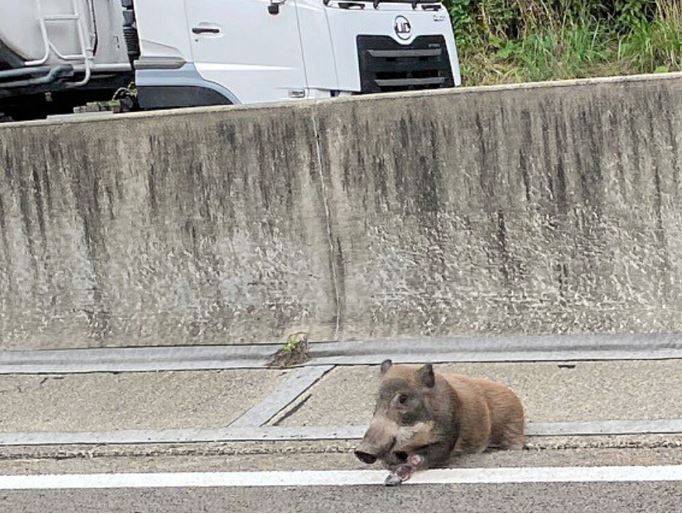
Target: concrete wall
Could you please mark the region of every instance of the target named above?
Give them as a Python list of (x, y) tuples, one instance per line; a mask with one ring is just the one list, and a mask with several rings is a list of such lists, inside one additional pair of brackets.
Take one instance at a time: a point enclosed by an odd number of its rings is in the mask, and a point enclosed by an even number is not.
[(59, 124), (39, 123), (0, 126), (0, 345), (5, 348), (194, 344), (281, 340), (293, 330), (309, 330), (315, 339), (462, 334), (657, 331), (682, 330), (682, 75), (667, 76), (358, 98), (321, 103), (246, 109), (210, 109)]

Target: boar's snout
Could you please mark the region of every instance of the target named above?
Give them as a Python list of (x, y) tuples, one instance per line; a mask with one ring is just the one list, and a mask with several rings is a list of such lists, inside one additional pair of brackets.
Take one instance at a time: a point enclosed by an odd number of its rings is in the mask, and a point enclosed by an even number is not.
[(375, 418), (370, 425), (360, 444), (356, 449), (354, 453), (358, 459), (367, 464), (371, 464), (389, 452), (395, 443), (395, 434), (391, 433), (390, 427), (390, 423), (386, 423), (385, 420), (379, 420)]
[(366, 451), (362, 448), (358, 448), (354, 452), (357, 458), (363, 462), (367, 464), (373, 464), (377, 459), (377, 455), (370, 452)]
[(363, 439), (360, 445), (356, 449), (354, 453), (358, 459), (367, 464), (372, 464), (388, 450), (390, 443), (384, 447), (375, 443), (368, 438), (369, 431)]

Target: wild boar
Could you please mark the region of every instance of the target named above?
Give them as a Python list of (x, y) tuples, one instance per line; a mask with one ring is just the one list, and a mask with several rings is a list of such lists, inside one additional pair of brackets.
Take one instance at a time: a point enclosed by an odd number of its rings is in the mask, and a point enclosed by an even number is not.
[(380, 366), (381, 382), (373, 418), (365, 435), (354, 454), (362, 461), (370, 464), (380, 459), (392, 473), (386, 479), (386, 485), (397, 485), (409, 479), (415, 471), (441, 465), (448, 461), (451, 454), (481, 452), (488, 448), (521, 449), (524, 443), (524, 412), (521, 402), (514, 392), (504, 385), (484, 379), (472, 378), (457, 374), (435, 372), (431, 363), (422, 366), (394, 365), (391, 360), (386, 360)]

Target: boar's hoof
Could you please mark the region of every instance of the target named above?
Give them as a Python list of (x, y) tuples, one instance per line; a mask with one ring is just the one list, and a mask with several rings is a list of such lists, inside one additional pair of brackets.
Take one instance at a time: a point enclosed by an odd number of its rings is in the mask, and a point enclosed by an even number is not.
[(408, 480), (412, 475), (414, 469), (411, 465), (407, 464), (401, 464), (386, 478), (384, 484), (388, 486), (394, 486), (399, 485), (404, 482)]
[(369, 453), (362, 451), (357, 450), (359, 451), (355, 451), (355, 454), (358, 459), (367, 464), (372, 464), (377, 461), (377, 457)]
[(396, 486), (402, 484), (403, 480), (397, 473), (393, 472), (394, 473), (389, 474), (383, 483), (387, 486)]

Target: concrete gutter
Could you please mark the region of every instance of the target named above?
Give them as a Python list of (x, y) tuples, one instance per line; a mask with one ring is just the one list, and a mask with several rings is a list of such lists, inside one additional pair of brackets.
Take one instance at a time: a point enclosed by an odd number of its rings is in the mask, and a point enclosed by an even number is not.
[(255, 344), (251, 345), (163, 347), (77, 349), (53, 350), (0, 351), (0, 374), (35, 373), (66, 373), (194, 370), (257, 368), (265, 368), (268, 360), (281, 345)]
[(404, 363), (433, 362), (500, 362), (598, 360), (644, 360), (682, 358), (682, 334), (624, 334), (620, 335), (566, 335), (491, 337), (465, 337), (338, 342), (315, 345), (311, 354), (311, 359), (307, 364), (363, 365), (379, 364), (386, 359)]
[[(502, 362), (682, 359), (682, 333), (665, 334), (563, 335), (495, 337), (460, 337), (311, 343), (310, 359), (305, 366), (375, 365), (389, 358), (397, 362)], [(55, 350), (0, 351), (0, 374), (119, 372), (261, 368), (266, 368), (270, 358), (281, 346), (272, 344), (253, 344), (249, 345), (80, 349)]]

